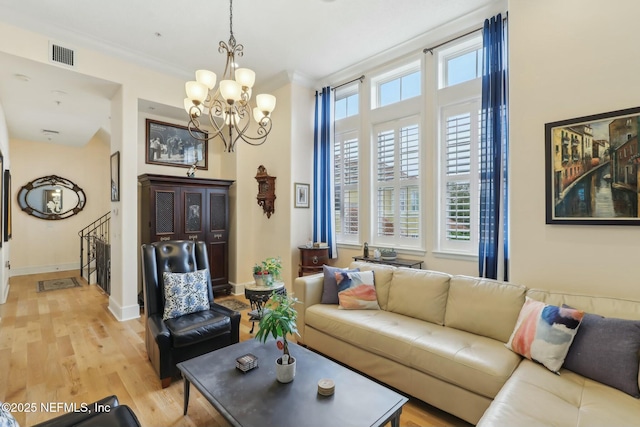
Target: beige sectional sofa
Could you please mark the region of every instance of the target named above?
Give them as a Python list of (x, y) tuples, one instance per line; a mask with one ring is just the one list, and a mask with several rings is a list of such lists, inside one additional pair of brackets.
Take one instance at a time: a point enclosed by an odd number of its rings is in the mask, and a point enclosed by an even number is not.
[(586, 425), (638, 425), (640, 421), (640, 401), (620, 391), (567, 371), (557, 375), (538, 364), (524, 359), (504, 346), (513, 330), (526, 296), (552, 304), (565, 304), (600, 315), (640, 320), (640, 302), (580, 296), (531, 290), (519, 285), (465, 276), (453, 276), (440, 272), (395, 267), (358, 262), (353, 262), (350, 267), (374, 271), (376, 294), (381, 310), (343, 310), (336, 304), (321, 304), (324, 276), (320, 274), (298, 278), (294, 281), (293, 292), (303, 305), (298, 311), (299, 342), (404, 392), (474, 424), (486, 426), (539, 425), (581, 426)]

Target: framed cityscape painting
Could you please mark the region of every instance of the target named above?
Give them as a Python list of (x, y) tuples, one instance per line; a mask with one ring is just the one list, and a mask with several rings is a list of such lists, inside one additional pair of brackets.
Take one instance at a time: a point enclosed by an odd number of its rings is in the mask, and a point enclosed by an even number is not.
[(546, 182), (546, 224), (632, 225), (640, 225), (638, 199), (640, 171), (640, 154), (638, 138), (638, 129), (640, 125), (640, 107), (615, 111), (545, 124)]
[[(194, 165), (198, 169), (208, 170), (208, 144), (206, 140), (200, 140), (193, 137), (189, 132), (187, 127), (148, 119), (146, 119), (146, 163), (189, 168)], [(193, 132), (200, 137), (206, 138), (208, 134), (201, 132)]]

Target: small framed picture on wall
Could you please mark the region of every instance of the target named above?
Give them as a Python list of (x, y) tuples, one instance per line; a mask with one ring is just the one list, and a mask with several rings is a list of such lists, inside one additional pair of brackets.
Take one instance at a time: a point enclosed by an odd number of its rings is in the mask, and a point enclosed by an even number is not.
[(309, 208), (309, 200), (310, 194), (309, 196), (310, 185), (302, 183), (294, 183), (294, 201), (295, 199), (294, 208)]

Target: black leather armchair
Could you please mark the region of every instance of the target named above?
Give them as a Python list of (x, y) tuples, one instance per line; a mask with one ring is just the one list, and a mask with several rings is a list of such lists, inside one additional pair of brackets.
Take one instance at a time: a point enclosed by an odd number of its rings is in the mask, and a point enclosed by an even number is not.
[(209, 309), (163, 321), (164, 304), (165, 300), (164, 293), (163, 272), (182, 273), (205, 269), (209, 270), (208, 256), (205, 243), (182, 240), (157, 242), (142, 245), (141, 252), (143, 268), (143, 288), (145, 300), (146, 318), (145, 339), (148, 356), (160, 379), (164, 388), (170, 385), (172, 377), (176, 376), (177, 372), (176, 364), (183, 361), (238, 342), (239, 338), (240, 313), (215, 303), (210, 277), (208, 279)]
[(33, 427), (72, 427), (76, 426), (89, 427), (140, 427), (140, 424), (136, 416), (128, 406), (124, 405), (120, 405), (116, 396), (112, 395), (88, 405), (84, 408), (80, 408), (75, 412), (70, 412), (36, 425)]

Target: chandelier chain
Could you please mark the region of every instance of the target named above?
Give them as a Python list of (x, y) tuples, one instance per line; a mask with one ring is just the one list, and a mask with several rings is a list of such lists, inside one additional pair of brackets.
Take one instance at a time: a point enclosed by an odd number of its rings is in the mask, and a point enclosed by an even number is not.
[(229, 13), (230, 19), (230, 40), (234, 40), (235, 42), (235, 38), (233, 34), (233, 21), (232, 2), (234, 0), (230, 0), (230, 9)]

